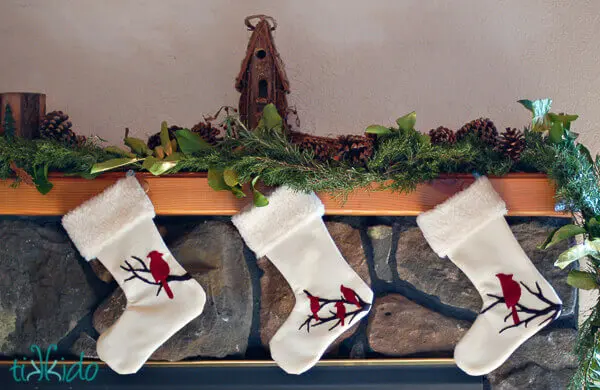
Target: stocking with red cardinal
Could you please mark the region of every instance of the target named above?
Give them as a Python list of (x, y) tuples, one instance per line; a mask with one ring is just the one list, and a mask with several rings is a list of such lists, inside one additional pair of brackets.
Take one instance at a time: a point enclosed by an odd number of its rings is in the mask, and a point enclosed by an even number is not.
[(324, 208), (316, 194), (298, 193), (286, 187), (279, 187), (269, 197), (269, 207), (249, 209), (234, 217), (233, 222), (250, 248), (256, 253), (257, 257), (267, 256), (287, 280), (296, 296), (296, 304), (290, 315), (269, 343), (272, 356), (279, 366), (289, 373), (300, 374), (315, 365), (331, 343), (351, 327), (357, 324), (370, 311), (373, 294), (370, 288), (354, 271), (343, 258), (329, 234), (322, 219)]
[(115, 324), (102, 333), (97, 343), (98, 356), (119, 374), (128, 374), (137, 372), (154, 351), (180, 329), (202, 312), (206, 298), (203, 288), (183, 268), (174, 258), (164, 243), (152, 220), (155, 214), (153, 206), (135, 177), (128, 177), (119, 181), (99, 195), (89, 200), (63, 217), (63, 225), (82, 255), (88, 260), (96, 258), (109, 270), (123, 290), (128, 301), (125, 311)]
[(465, 273), (481, 294), (483, 305), (479, 315), (470, 329), (455, 347), (454, 356), (457, 365), (470, 375), (484, 375), (497, 368), (523, 343), (559, 316), (562, 308), (562, 302), (550, 284), (538, 271), (521, 248), (505, 220), (506, 206), (487, 178), (478, 178), (472, 186), (438, 206), (433, 210), (420, 215), (417, 221), (425, 237), (435, 252), (442, 257), (446, 256)]

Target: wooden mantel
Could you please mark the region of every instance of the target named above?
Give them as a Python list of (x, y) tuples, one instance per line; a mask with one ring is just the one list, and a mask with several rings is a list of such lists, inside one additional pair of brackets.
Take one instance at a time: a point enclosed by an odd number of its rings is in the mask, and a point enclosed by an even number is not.
[[(469, 175), (446, 175), (430, 183), (419, 185), (416, 191), (409, 194), (394, 193), (390, 191), (369, 191), (362, 189), (350, 193), (346, 200), (326, 194), (318, 194), (326, 206), (326, 215), (382, 216), (415, 216), (434, 207), (473, 182), (473, 177)], [(209, 187), (206, 174), (200, 173), (187, 173), (158, 177), (138, 172), (137, 177), (147, 190), (158, 215), (233, 215), (252, 200), (246, 199), (237, 199), (227, 191), (215, 192)], [(0, 215), (22, 215), (51, 216), (62, 215), (103, 190), (120, 178), (124, 177), (124, 173), (107, 173), (93, 180), (89, 180), (53, 174), (49, 177), (55, 188), (46, 195), (39, 194), (35, 188), (21, 184), (17, 189), (9, 187), (12, 181), (0, 181)], [(544, 174), (528, 174), (517, 173), (489, 179), (505, 201), (511, 216), (548, 216), (569, 217), (555, 211), (554, 186)]]

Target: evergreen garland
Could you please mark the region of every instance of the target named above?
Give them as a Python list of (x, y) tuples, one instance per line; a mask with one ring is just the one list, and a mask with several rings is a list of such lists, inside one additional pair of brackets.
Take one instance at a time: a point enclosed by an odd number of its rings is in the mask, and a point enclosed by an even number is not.
[[(374, 182), (380, 188), (409, 193), (420, 183), (430, 181), (445, 173), (472, 173), (501, 176), (509, 172), (543, 172), (556, 182), (556, 196), (564, 210), (582, 216), (580, 225), (569, 225), (559, 234), (553, 233), (543, 247), (584, 232), (585, 254), (571, 257), (572, 247), (558, 259), (557, 266), (563, 268), (571, 262), (589, 256), (589, 267), (569, 272), (568, 283), (581, 289), (598, 289), (600, 278), (600, 164), (598, 157), (594, 160), (585, 146), (576, 142), (574, 134), (570, 132), (570, 124), (578, 116), (550, 113), (550, 99), (534, 101), (518, 101), (532, 112), (532, 124), (524, 130), (525, 146), (517, 163), (474, 134), (465, 135), (459, 142), (432, 144), (429, 137), (413, 129), (416, 117), (414, 112), (399, 118), (396, 127), (373, 125), (366, 130), (375, 137), (373, 154), (366, 164), (354, 165), (350, 161), (322, 160), (309, 149), (302, 149), (292, 143), (275, 108), (271, 104), (265, 107), (262, 119), (256, 129), (248, 130), (234, 115), (224, 118), (225, 137), (214, 146), (187, 129), (175, 130), (176, 140), (169, 139), (167, 123), (162, 123), (161, 144), (150, 150), (144, 141), (126, 136), (125, 142), (132, 152), (113, 147), (103, 148), (92, 142), (69, 147), (51, 140), (27, 140), (15, 137), (8, 131), (0, 140), (0, 179), (18, 178), (29, 173), (41, 192), (48, 191), (47, 170), (92, 178), (104, 171), (130, 169), (161, 174), (180, 172), (208, 172), (209, 183), (215, 190), (229, 190), (237, 196), (244, 196), (242, 185), (250, 182), (256, 204), (263, 207), (269, 201), (253, 187), (259, 179), (269, 186), (287, 185), (297, 190), (327, 192), (342, 196), (357, 188), (371, 188)], [(571, 383), (571, 389), (600, 388), (600, 301), (579, 329), (578, 341), (575, 350), (580, 363)]]

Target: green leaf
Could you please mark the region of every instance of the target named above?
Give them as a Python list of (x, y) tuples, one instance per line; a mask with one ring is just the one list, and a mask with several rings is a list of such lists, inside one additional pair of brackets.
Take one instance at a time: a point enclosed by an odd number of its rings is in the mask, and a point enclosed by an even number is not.
[(225, 169), (223, 173), (224, 180), (227, 185), (231, 187), (235, 186), (239, 184), (239, 180), (238, 176), (236, 172), (230, 169)]
[(230, 186), (227, 185), (224, 179), (224, 169), (210, 168), (208, 170), (208, 183), (211, 188), (216, 191), (230, 190)]
[(586, 240), (582, 243), (574, 246), (561, 253), (556, 261), (554, 265), (562, 269), (566, 268), (567, 266), (576, 261), (589, 255), (597, 255), (600, 248), (600, 240)]
[(133, 153), (134, 153), (138, 156), (146, 157), (152, 155), (152, 150), (150, 150), (144, 141), (140, 139), (132, 137), (125, 137), (124, 140), (125, 145), (129, 147)]
[(161, 122), (161, 131), (160, 133), (161, 145), (163, 148), (166, 155), (169, 156), (173, 151), (171, 141), (169, 136), (168, 125), (166, 121)]
[(90, 172), (92, 174), (98, 173), (111, 170), (119, 167), (128, 165), (136, 162), (142, 159), (135, 157), (137, 158), (120, 158), (112, 159), (99, 163), (94, 164)]
[(40, 165), (34, 168), (34, 172), (33, 181), (35, 184), (37, 189), (41, 194), (45, 195), (53, 188), (53, 184), (49, 182), (48, 177), (48, 172), (49, 168), (48, 164), (43, 164), (45, 165)]
[(150, 172), (154, 175), (158, 176), (163, 174), (177, 165), (177, 161), (160, 160), (154, 157), (150, 156), (145, 159), (143, 163), (143, 168)]
[(379, 125), (370, 125), (365, 129), (365, 133), (379, 135), (390, 134), (392, 133), (391, 129), (387, 127)]
[(176, 162), (182, 159), (183, 159), (184, 155), (182, 153), (178, 152), (175, 152), (171, 154), (171, 155), (164, 158), (164, 161), (174, 161)]
[(600, 221), (598, 220), (598, 216), (589, 219), (586, 223), (587, 231), (590, 236), (590, 237), (595, 238), (600, 237)]
[(535, 101), (527, 100), (519, 100), (518, 102), (530, 111), (531, 111), (533, 116), (532, 123), (532, 130), (542, 132), (548, 130), (548, 120), (546, 116), (549, 112), (551, 107), (552, 101), (551, 99), (540, 99)]
[(283, 125), (283, 121), (276, 108), (274, 104), (270, 103), (265, 106), (263, 110), (262, 117), (262, 122), (264, 126), (268, 129), (281, 129)]
[(575, 114), (570, 115), (568, 114), (562, 114), (548, 113), (548, 115), (549, 119), (553, 122), (560, 122), (564, 124), (570, 123), (576, 120), (579, 116)]
[(237, 198), (242, 198), (246, 197), (246, 194), (244, 193), (242, 188), (241, 185), (238, 185), (231, 187), (230, 190)]
[(554, 144), (558, 144), (562, 142), (563, 140), (564, 129), (562, 123), (560, 122), (554, 122), (551, 127), (549, 133), (549, 138), (550, 142)]
[(518, 100), (518, 103), (522, 104), (524, 107), (533, 113), (533, 103), (532, 101), (527, 99), (522, 99), (524, 100)]
[(193, 132), (188, 129), (181, 129), (176, 131), (175, 135), (180, 149), (183, 154), (187, 155), (191, 155), (195, 153), (210, 149), (213, 147), (201, 137), (197, 134)]
[(106, 152), (110, 153), (123, 157), (136, 158), (135, 154), (132, 153), (120, 148), (121, 147), (113, 146), (109, 146), (104, 148)]
[(579, 289), (588, 290), (592, 290), (598, 288), (598, 286), (595, 275), (591, 273), (577, 270), (571, 270), (568, 274), (567, 279), (567, 283), (572, 286)]
[(259, 176), (257, 176), (253, 178), (251, 182), (251, 186), (253, 194), (253, 202), (256, 207), (264, 207), (268, 205), (269, 203), (268, 199), (259, 191), (255, 188), (257, 182), (259, 178)]
[(538, 246), (538, 249), (546, 249), (564, 240), (586, 232), (585, 228), (573, 224), (569, 224), (561, 227), (557, 229), (550, 234), (546, 240), (542, 245)]
[(401, 130), (406, 131), (413, 130), (416, 123), (416, 112), (414, 111), (412, 112), (401, 117), (396, 120), (396, 122)]

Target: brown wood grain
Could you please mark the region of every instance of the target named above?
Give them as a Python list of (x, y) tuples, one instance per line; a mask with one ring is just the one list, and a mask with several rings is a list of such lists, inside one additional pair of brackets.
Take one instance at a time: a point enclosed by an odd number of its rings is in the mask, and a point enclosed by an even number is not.
[(15, 123), (15, 135), (19, 137), (30, 139), (39, 137), (39, 127), (41, 117), (45, 114), (46, 104), (46, 95), (38, 93), (12, 92), (14, 93), (0, 93), (0, 123), (4, 123), (4, 118), (6, 105), (10, 105)]
[[(318, 194), (326, 206), (326, 215), (380, 216), (415, 216), (434, 207), (473, 182), (473, 178), (468, 175), (452, 175), (442, 177), (428, 184), (419, 185), (416, 191), (406, 194), (395, 193), (390, 191), (357, 190), (348, 195), (347, 199), (326, 194)], [(250, 203), (250, 199), (237, 199), (229, 192), (215, 192), (208, 185), (206, 174), (200, 173), (186, 173), (161, 177), (156, 177), (149, 174), (137, 174), (137, 178), (147, 189), (158, 215), (233, 215)], [(124, 177), (124, 173), (109, 173), (92, 180), (69, 177), (54, 174), (49, 178), (55, 187), (46, 195), (40, 195), (34, 187), (22, 184), (16, 189), (10, 187), (11, 181), (0, 181), (0, 215), (26, 215), (45, 216), (62, 215), (97, 194), (120, 178)], [(505, 201), (511, 216), (549, 216), (568, 217), (568, 215), (554, 211), (554, 187), (544, 174), (520, 174), (516, 173), (499, 178), (490, 178), (493, 185)]]

